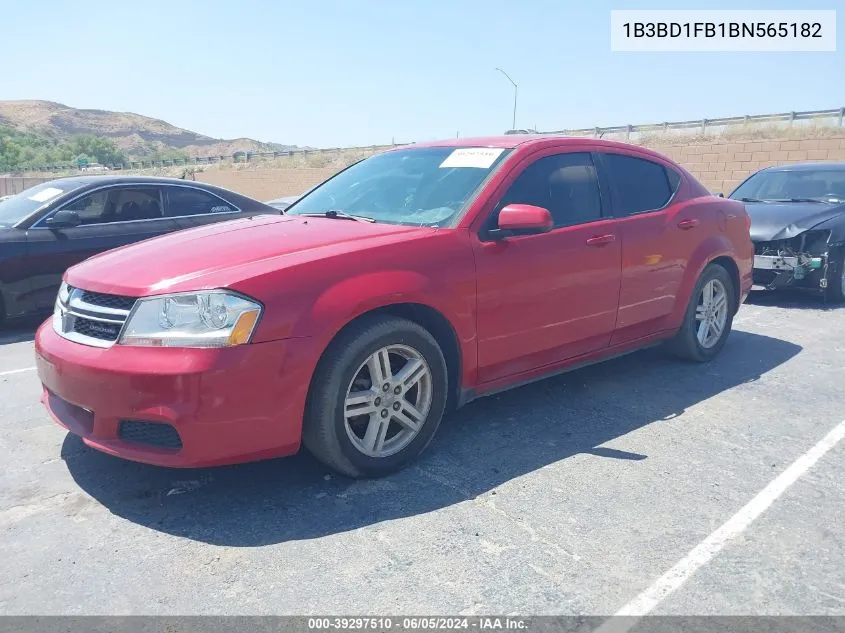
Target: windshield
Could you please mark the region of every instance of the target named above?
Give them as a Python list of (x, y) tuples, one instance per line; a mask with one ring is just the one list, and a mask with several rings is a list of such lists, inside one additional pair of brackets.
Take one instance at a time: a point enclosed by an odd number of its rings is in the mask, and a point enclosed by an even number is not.
[(373, 156), (352, 166), (318, 187), (284, 211), (290, 215), (323, 214), (333, 210), (339, 216), (344, 214), (372, 219), (378, 222), (415, 225), (444, 226), (456, 218), (485, 180), (508, 152), (500, 148), (474, 148), (434, 147), (397, 150)]
[(816, 200), (823, 202), (837, 203), (845, 201), (845, 170), (821, 169), (815, 170), (769, 170), (757, 173), (740, 186), (729, 196), (733, 199), (741, 199), (765, 201)]
[(0, 202), (0, 226), (11, 226), (27, 217), (42, 206), (70, 190), (67, 185), (60, 187), (54, 181), (40, 184), (25, 190), (20, 193)]

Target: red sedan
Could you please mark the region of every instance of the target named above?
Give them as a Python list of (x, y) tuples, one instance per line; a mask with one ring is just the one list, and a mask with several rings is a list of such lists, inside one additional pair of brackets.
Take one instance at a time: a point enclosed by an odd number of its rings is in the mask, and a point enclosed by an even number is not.
[(390, 150), (349, 167), (300, 199), (279, 216), (256, 216), (178, 232), (101, 254), (67, 270), (52, 316), (37, 332), (36, 351), (44, 403), (54, 420), (96, 449), (131, 460), (176, 467), (219, 465), (293, 454), (303, 445), (330, 467), (349, 476), (379, 476), (402, 467), (426, 449), (446, 411), (476, 398), (660, 342), (691, 361), (710, 361), (726, 343), (735, 314), (751, 289), (753, 256), (748, 217), (742, 203), (713, 196), (683, 168), (654, 151), (611, 141), (534, 135), (443, 141)]

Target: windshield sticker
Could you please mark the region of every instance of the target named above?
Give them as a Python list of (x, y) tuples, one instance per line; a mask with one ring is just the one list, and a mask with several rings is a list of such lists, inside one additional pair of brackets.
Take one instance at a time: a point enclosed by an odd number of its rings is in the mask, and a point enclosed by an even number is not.
[(28, 199), (37, 202), (45, 202), (55, 197), (63, 192), (63, 190), (56, 188), (49, 187), (29, 197)]
[(449, 168), (462, 167), (488, 169), (504, 150), (501, 148), (462, 148), (454, 150), (440, 165), (440, 168)]

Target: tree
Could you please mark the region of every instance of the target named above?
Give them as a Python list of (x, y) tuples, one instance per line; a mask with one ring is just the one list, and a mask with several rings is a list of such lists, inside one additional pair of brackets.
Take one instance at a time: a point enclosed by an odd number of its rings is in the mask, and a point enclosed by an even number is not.
[(118, 164), (127, 162), (126, 156), (114, 143), (111, 139), (84, 135), (74, 136), (67, 140), (58, 140), (44, 134), (21, 132), (7, 126), (0, 126), (0, 171), (11, 171), (51, 165), (62, 165), (75, 164), (77, 157), (82, 156), (93, 162), (104, 164)]
[(72, 154), (77, 156), (81, 154), (89, 157), (93, 157), (95, 161), (101, 164), (118, 164), (126, 162), (126, 158), (122, 151), (117, 148), (113, 141), (107, 138), (84, 135), (71, 137), (70, 143)]

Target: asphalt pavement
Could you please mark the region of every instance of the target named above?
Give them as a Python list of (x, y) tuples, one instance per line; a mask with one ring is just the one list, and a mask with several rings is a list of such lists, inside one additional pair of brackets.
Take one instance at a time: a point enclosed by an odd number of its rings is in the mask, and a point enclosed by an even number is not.
[[(472, 403), (448, 418), (418, 464), (387, 479), (355, 482), (331, 474), (306, 453), (291, 458), (219, 469), (169, 470), (130, 463), (92, 451), (52, 423), (39, 403), (40, 386), (33, 370), (32, 323), (0, 332), (0, 614), (370, 614), (567, 614), (612, 615), (642, 595), (661, 590), (664, 574), (680, 565), (685, 574), (649, 610), (661, 614), (845, 615), (845, 441), (828, 443), (822, 455), (815, 447), (845, 420), (845, 308), (827, 307), (814, 297), (754, 293), (740, 312), (723, 353), (707, 366), (676, 361), (657, 347)], [(768, 490), (797, 461), (805, 467), (776, 496)], [(748, 515), (748, 503), (765, 496), (759, 515)], [(711, 545), (727, 524), (734, 530), (715, 549)], [(816, 462), (799, 461), (815, 449)]]

